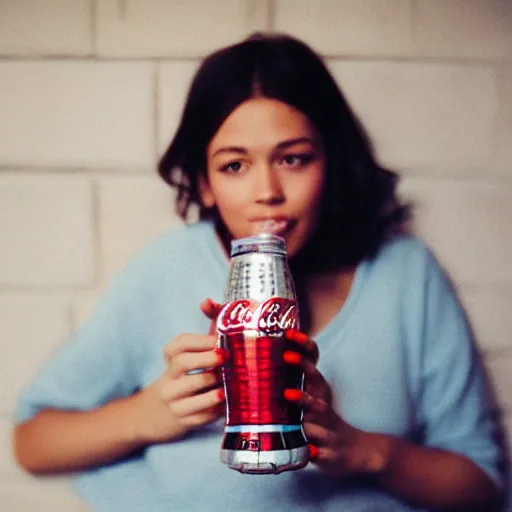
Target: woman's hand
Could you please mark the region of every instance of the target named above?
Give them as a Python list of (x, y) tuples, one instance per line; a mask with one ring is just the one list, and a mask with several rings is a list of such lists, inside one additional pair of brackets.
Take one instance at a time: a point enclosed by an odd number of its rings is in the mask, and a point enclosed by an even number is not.
[(386, 462), (389, 449), (385, 436), (378, 436), (364, 432), (353, 427), (342, 419), (332, 406), (332, 392), (330, 386), (316, 367), (318, 359), (318, 348), (315, 342), (306, 335), (297, 331), (287, 331), (287, 338), (298, 345), (301, 353), (293, 351), (284, 352), (284, 360), (290, 364), (300, 365), (305, 373), (305, 385), (303, 391), (291, 389), (285, 391), (285, 398), (298, 404), (304, 409), (303, 426), (310, 445), (311, 459), (328, 474), (339, 477), (356, 474), (376, 473), (382, 470)]
[(180, 334), (164, 348), (164, 356), (167, 362), (166, 371), (153, 383), (139, 393), (138, 399), (143, 409), (143, 435), (148, 443), (165, 442), (181, 438), (190, 431), (216, 420), (224, 414), (224, 392), (219, 368), (226, 360), (228, 356), (227, 352), (216, 347), (217, 338), (214, 334), (214, 322), (218, 312), (218, 305), (207, 299), (200, 304), (201, 310), (213, 321), (208, 335)]

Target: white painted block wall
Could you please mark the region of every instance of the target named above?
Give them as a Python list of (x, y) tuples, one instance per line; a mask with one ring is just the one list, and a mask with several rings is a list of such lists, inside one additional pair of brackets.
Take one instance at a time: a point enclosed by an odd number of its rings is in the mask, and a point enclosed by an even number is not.
[(0, 361), (0, 511), (84, 511), (88, 509), (71, 493), (67, 479), (36, 479), (23, 474), (13, 462), (10, 447), (11, 417), (17, 394), (53, 352), (86, 317), (109, 280), (148, 239), (181, 222), (173, 213), (173, 194), (156, 176), (155, 163), (176, 127), (188, 83), (202, 55), (257, 30), (284, 31), (302, 38), (322, 53), (371, 134), (382, 162), (403, 174), (401, 193), (417, 203), (416, 229), (433, 248), (457, 284), (493, 378), (511, 438), (512, 434), (512, 83), (512, 2), (505, 0), (207, 0), (2, 0), (0, 7), (0, 273), (0, 314), (3, 356)]

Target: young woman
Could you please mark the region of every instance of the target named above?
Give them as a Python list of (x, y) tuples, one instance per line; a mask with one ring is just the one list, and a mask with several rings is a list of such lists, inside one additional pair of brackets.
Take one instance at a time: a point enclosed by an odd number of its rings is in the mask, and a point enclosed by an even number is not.
[[(500, 501), (500, 455), (481, 372), (464, 316), (448, 280), (429, 251), (417, 240), (400, 232), (409, 210), (395, 198), (396, 176), (377, 165), (366, 137), (324, 64), (307, 46), (289, 37), (258, 35), (212, 54), (203, 62), (192, 83), (179, 128), (159, 166), (160, 175), (178, 190), (178, 209), (185, 219), (191, 206), (199, 207), (200, 221), (150, 243), (116, 279), (88, 322), (47, 366), (21, 398), (14, 444), (20, 465), (35, 473), (80, 472), (76, 480), (80, 494), (97, 510), (297, 510), (387, 511), (470, 509), (489, 510)], [(304, 425), (314, 461), (304, 469), (275, 476), (247, 476), (230, 470), (219, 463), (224, 398), (217, 372), (189, 372), (222, 365), (227, 355), (216, 349), (212, 325), (227, 277), (229, 241), (265, 231), (285, 237), (301, 306), (303, 333), (292, 339), (305, 347), (310, 357), (289, 358), (290, 364), (301, 364), (306, 374), (305, 392), (286, 394), (305, 408)]]

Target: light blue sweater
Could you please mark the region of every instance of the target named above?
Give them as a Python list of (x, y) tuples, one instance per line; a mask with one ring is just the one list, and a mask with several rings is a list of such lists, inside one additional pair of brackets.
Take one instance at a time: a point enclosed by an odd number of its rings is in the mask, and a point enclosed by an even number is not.
[[(473, 460), (496, 481), (501, 482), (495, 430), (484, 391), (480, 365), (476, 357), (464, 315), (447, 280), (431, 253), (413, 237), (399, 237), (383, 246), (376, 258), (360, 263), (346, 304), (316, 338), (320, 351), (319, 369), (333, 388), (336, 407), (345, 420), (362, 430), (397, 435), (428, 446), (457, 451)], [(21, 397), (16, 420), (23, 421), (44, 407), (89, 410), (118, 397), (126, 396), (154, 381), (164, 370), (163, 347), (180, 332), (207, 333), (209, 323), (197, 306), (206, 296), (221, 302), (229, 264), (218, 243), (211, 223), (201, 223), (168, 233), (147, 246), (115, 280), (87, 323), (44, 369)], [(126, 460), (75, 476), (78, 491), (96, 510), (117, 512), (222, 511), (266, 512), (295, 510), (361, 512), (415, 510), (367, 484), (350, 480), (335, 480), (322, 474), (313, 464), (299, 471), (267, 476), (242, 475), (220, 464), (219, 453), (223, 426), (221, 420), (194, 433), (179, 442), (152, 446)]]

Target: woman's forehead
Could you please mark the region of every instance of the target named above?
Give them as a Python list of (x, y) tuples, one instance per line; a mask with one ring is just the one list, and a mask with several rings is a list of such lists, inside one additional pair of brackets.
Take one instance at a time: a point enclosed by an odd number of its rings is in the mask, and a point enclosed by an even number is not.
[(295, 140), (299, 143), (316, 143), (318, 139), (316, 131), (306, 115), (289, 105), (277, 100), (265, 98), (253, 98), (239, 105), (226, 119), (210, 141), (209, 148), (210, 155), (214, 153), (224, 146), (248, 148), (255, 146), (276, 146), (287, 141)]

